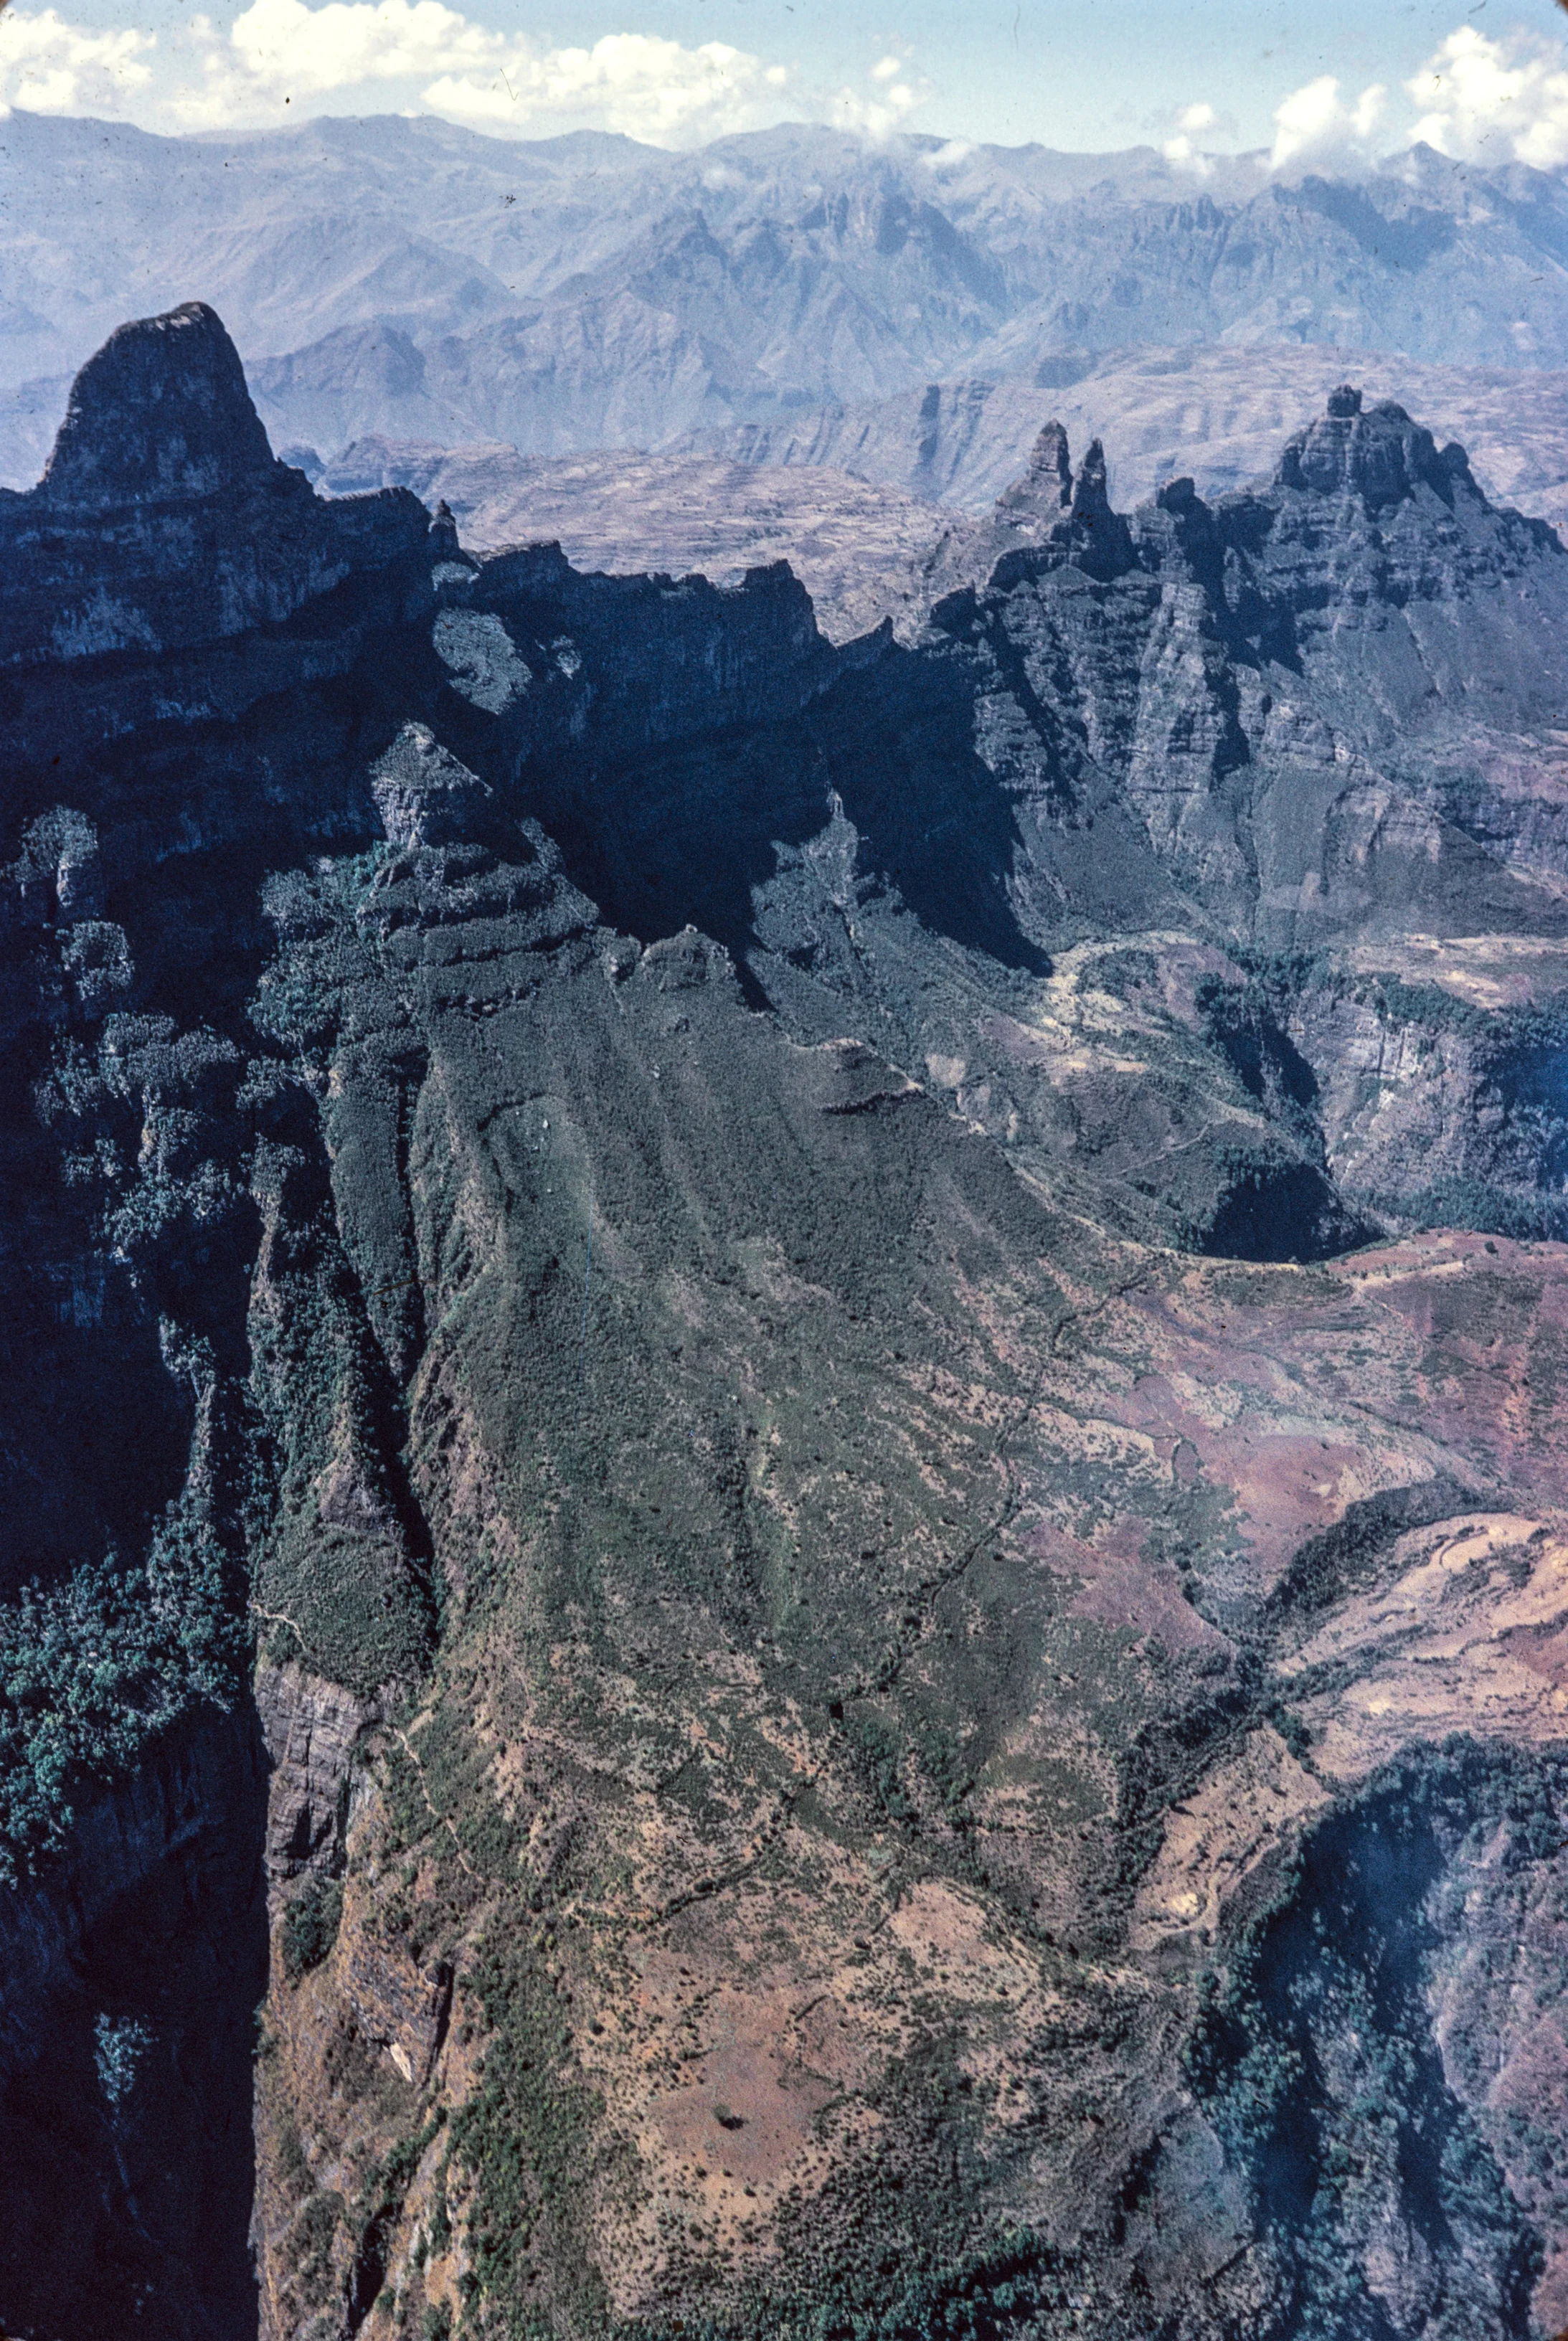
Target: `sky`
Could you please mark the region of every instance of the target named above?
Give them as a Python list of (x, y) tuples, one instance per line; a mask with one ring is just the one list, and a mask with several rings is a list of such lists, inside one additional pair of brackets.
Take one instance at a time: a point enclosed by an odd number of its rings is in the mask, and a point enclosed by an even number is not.
[(116, 117), (158, 132), (208, 134), (287, 125), (314, 115), (427, 111), (492, 134), (538, 137), (590, 126), (676, 148), (784, 120), (827, 121), (877, 140), (907, 129), (955, 139), (1101, 151), (1149, 143), (1201, 180), (1210, 154), (1265, 149), (1279, 171), (1362, 164), (1423, 139), (1456, 156), (1568, 168), (1568, 0), (261, 0), (205, 11), (180, 0), (67, 0), (45, 8), (0, 0), (0, 108)]

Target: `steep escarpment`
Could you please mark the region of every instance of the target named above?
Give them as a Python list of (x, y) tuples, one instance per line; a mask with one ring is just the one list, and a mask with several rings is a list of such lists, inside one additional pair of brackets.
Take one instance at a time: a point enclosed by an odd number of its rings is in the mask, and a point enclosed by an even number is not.
[(114, 2332), (135, 2322), (193, 2340), (254, 2330), (254, 2276), (245, 2243), (255, 2182), (248, 2109), (256, 2000), (266, 1986), (266, 1933), (259, 1835), (267, 1793), (263, 1750), (253, 1721), (238, 1714), (201, 1718), (165, 1734), (128, 1783), (87, 1803), (75, 1819), (68, 1849), (43, 1880), (8, 1890), (1, 1908), (5, 1979), (0, 2007), (0, 2149), (5, 2172), (6, 2212), (0, 2241), (0, 2287), (7, 2326), (26, 2334)]
[[(1514, 2336), (1560, 2322), (1568, 2214), (1555, 2170), (1568, 1497), (1560, 1435), (1568, 1272), (1547, 1232), (1561, 1176), (1556, 723), (1568, 558), (1403, 414), (1341, 393), (1260, 489), (1207, 506), (1180, 482), (1129, 516), (1056, 433), (993, 523), (933, 554), (929, 624), (832, 646), (794, 578), (584, 578), (549, 546), (476, 556), (404, 493), (320, 503), (272, 463), (216, 319), (183, 311), (122, 334), (85, 379), (49, 478), (0, 517), (56, 619), (6, 639), (5, 1197), (8, 1377), (1, 1785), (12, 1918), (0, 2117), (28, 2153), (56, 2088), (70, 2117), (26, 2178), (27, 2236), (95, 2207), (76, 2256), (0, 2260), (0, 2316), (26, 2329), (330, 2336)], [(165, 2199), (182, 2122), (255, 2152)], [(112, 643), (71, 629), (99, 590), (123, 613)], [(222, 2005), (197, 2047), (185, 1961)]]

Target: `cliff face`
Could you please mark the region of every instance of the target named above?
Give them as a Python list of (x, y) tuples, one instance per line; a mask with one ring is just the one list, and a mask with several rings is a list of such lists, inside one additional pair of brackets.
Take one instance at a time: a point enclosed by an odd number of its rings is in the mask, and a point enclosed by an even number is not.
[[(580, 577), (548, 546), (476, 557), (404, 493), (320, 503), (270, 463), (216, 320), (182, 311), (117, 338), (85, 377), (55, 467), (0, 523), (57, 612), (105, 594), (144, 618), (110, 645), (6, 635), (5, 1190), (7, 1564), (0, 1778), (13, 1916), (0, 2112), (27, 2154), (57, 2096), (71, 2148), (35, 2156), (26, 2219), (134, 2241), (0, 2259), (0, 2316), (25, 2329), (343, 2335), (771, 2336), (1517, 2336), (1563, 2322), (1568, 2217), (1552, 2142), (1568, 2064), (1555, 2014), (1562, 1968), (1565, 1257), (1556, 1242), (1564, 947), (1555, 763), (1568, 558), (1403, 415), (1341, 393), (1262, 490), (1206, 506), (1180, 483), (1128, 517), (1057, 435), (986, 531), (933, 554), (929, 625), (834, 648), (782, 568), (744, 583)], [(255, 2157), (178, 2194), (178, 2127), (223, 2141), (254, 2120)], [(181, 1962), (209, 1977), (223, 2018), (193, 2026)]]
[(257, 1843), (267, 1789), (255, 1724), (237, 1717), (204, 1719), (166, 1738), (126, 1785), (89, 1803), (75, 1820), (68, 1850), (43, 1881), (9, 1890), (0, 1906), (0, 2164), (5, 2171), (6, 2214), (0, 2235), (0, 2290), (8, 2327), (25, 2334), (111, 2333), (135, 2323), (193, 2341), (255, 2330), (255, 2279), (245, 2242), (255, 2181), (249, 2111), (255, 2003), (266, 1982), (265, 1907)]

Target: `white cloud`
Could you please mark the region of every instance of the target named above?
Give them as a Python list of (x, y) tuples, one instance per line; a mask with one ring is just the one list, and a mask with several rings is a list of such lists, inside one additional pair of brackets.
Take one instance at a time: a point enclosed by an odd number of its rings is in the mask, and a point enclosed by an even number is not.
[(156, 45), (154, 36), (134, 30), (98, 32), (78, 30), (65, 23), (52, 7), (33, 15), (8, 7), (0, 14), (0, 115), (8, 114), (14, 105), (40, 113), (95, 113), (111, 115), (123, 111), (129, 95), (150, 82), (151, 70), (141, 58)]
[(840, 128), (857, 132), (875, 141), (884, 140), (903, 126), (908, 116), (930, 97), (930, 83), (910, 76), (907, 60), (887, 54), (870, 68), (867, 78), (874, 86), (870, 95), (845, 85), (827, 105), (828, 118)]
[(713, 42), (688, 50), (674, 41), (637, 34), (602, 37), (591, 49), (571, 48), (535, 53), (515, 48), (490, 72), (445, 74), (424, 89), (424, 97), (434, 110), (490, 127), (589, 116), (607, 128), (661, 144), (684, 144), (747, 128), (775, 102), (789, 78), (784, 71), (724, 43)]
[(1166, 160), (1174, 165), (1188, 169), (1200, 178), (1210, 175), (1214, 166), (1209, 156), (1194, 144), (1194, 136), (1219, 128), (1219, 117), (1213, 106), (1205, 102), (1195, 102), (1182, 108), (1176, 115), (1177, 134), (1164, 141), (1162, 150)]
[[(1423, 113), (1414, 125), (1402, 129), (1389, 118), (1389, 91), (1376, 84), (1352, 96), (1334, 75), (1324, 74), (1288, 94), (1276, 107), (1270, 168), (1285, 174), (1363, 171), (1389, 149), (1424, 141), (1456, 157), (1497, 162), (1513, 159), (1550, 170), (1568, 165), (1568, 43), (1521, 34), (1493, 39), (1467, 25), (1448, 35), (1422, 73), (1403, 84), (1406, 95)], [(1228, 127), (1204, 102), (1164, 117), (1174, 132), (1162, 144), (1169, 162), (1204, 176), (1212, 167), (1199, 143), (1204, 134)]]
[(313, 95), (375, 80), (396, 80), (455, 67), (493, 67), (505, 45), (436, 0), (342, 0), (312, 9), (298, 0), (257, 0), (234, 21), (227, 43), (238, 72), (261, 86), (295, 95)]
[(670, 146), (689, 144), (780, 118), (792, 78), (786, 68), (716, 40), (694, 47), (641, 34), (612, 34), (585, 47), (547, 48), (524, 37), (500, 35), (440, 0), (253, 0), (225, 31), (200, 15), (159, 50), (156, 73), (143, 58), (157, 45), (153, 36), (133, 30), (102, 33), (75, 29), (49, 9), (33, 15), (0, 1), (0, 113), (13, 104), (38, 111), (133, 115), (150, 127), (207, 131), (286, 122), (333, 100), (371, 108), (423, 107), (491, 130), (541, 131), (588, 124)]
[(784, 70), (718, 41), (690, 49), (673, 40), (632, 34), (605, 35), (591, 46), (546, 49), (489, 31), (438, 0), (334, 0), (312, 8), (300, 0), (254, 0), (222, 41), (206, 27), (204, 83), (176, 96), (175, 108), (190, 125), (210, 127), (278, 116), (285, 99), (295, 102), (381, 83), (414, 83), (424, 106), (487, 129), (540, 129), (558, 121), (586, 122), (661, 144), (689, 144), (748, 126), (788, 81)]
[[(1194, 178), (1213, 178), (1214, 164), (1203, 149), (1193, 144), (1193, 138), (1200, 138), (1203, 132), (1225, 129), (1213, 105), (1200, 98), (1192, 105), (1182, 105), (1174, 116), (1174, 136), (1161, 143), (1161, 155), (1182, 171), (1191, 171)], [(1170, 122), (1170, 115), (1165, 115), (1165, 122)]]
[(1511, 159), (1549, 170), (1568, 163), (1568, 55), (1562, 42), (1521, 35), (1493, 40), (1469, 26), (1450, 34), (1423, 72), (1405, 85), (1409, 96), (1425, 110), (1412, 137), (1456, 157), (1499, 162)]
[(1381, 84), (1365, 88), (1353, 105), (1341, 101), (1338, 79), (1323, 75), (1290, 94), (1274, 111), (1275, 132), (1270, 166), (1276, 172), (1313, 168), (1326, 170), (1354, 168), (1375, 159), (1373, 138), (1385, 109), (1387, 91)]

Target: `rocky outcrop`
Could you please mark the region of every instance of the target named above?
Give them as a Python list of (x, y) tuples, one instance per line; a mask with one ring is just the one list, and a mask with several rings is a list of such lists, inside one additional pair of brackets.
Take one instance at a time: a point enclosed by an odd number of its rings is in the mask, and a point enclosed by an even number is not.
[(1432, 436), (1393, 402), (1383, 402), (1364, 412), (1361, 390), (1345, 384), (1330, 393), (1324, 413), (1288, 440), (1274, 474), (1274, 485), (1322, 495), (1353, 494), (1372, 513), (1400, 503), (1424, 485), (1448, 504), (1459, 485), (1477, 495), (1465, 451), (1454, 443), (1439, 452)]
[(53, 457), (38, 489), (0, 496), (0, 643), (5, 669), (122, 652), (153, 654), (236, 636), (257, 625), (277, 625), (355, 574), (405, 564), (422, 550), (429, 521), (414, 498), (393, 492), (335, 508), (321, 505), (303, 475), (274, 461), (231, 342), (212, 310), (194, 303), (165, 316), (123, 327), (79, 375)]
[(255, 1707), (269, 1765), (266, 1857), (269, 1877), (279, 1881), (306, 1873), (329, 1874), (341, 1860), (348, 1800), (350, 1765), (360, 1737), (377, 1712), (375, 1705), (292, 1664), (262, 1664), (255, 1686)]
[(203, 303), (191, 303), (160, 316), (120, 327), (77, 374), (42, 483), (45, 502), (57, 510), (84, 506), (100, 516), (129, 503), (180, 502), (240, 495), (274, 470), (272, 452), (248, 392), (238, 354), (215, 313)]
[(1054, 420), (1041, 432), (1025, 473), (1004, 492), (984, 521), (951, 522), (921, 565), (920, 583), (928, 606), (964, 588), (982, 588), (1002, 573), (1008, 555), (1044, 549), (1093, 575), (1114, 576), (1130, 565), (1130, 545), (1125, 524), (1110, 508), (1104, 447), (1098, 439), (1093, 440), (1075, 475), (1072, 468), (1066, 432)]
[(424, 1970), (405, 1953), (390, 1952), (361, 1933), (351, 1938), (344, 1964), (341, 1989), (359, 2037), (374, 2048), (382, 2049), (405, 2083), (421, 2089), (427, 2084), (444, 2038), (451, 2004), (453, 1977), (450, 1964), (442, 1960)]
[(1059, 421), (1045, 424), (1035, 443), (1026, 472), (997, 498), (996, 513), (1049, 526), (1072, 506), (1073, 479), (1067, 434)]

